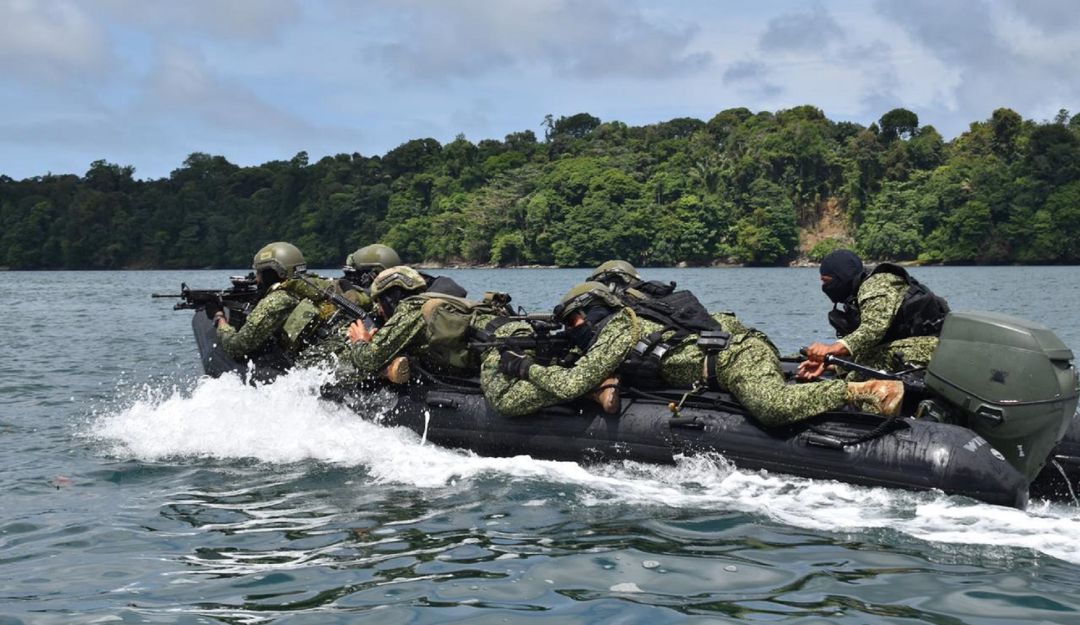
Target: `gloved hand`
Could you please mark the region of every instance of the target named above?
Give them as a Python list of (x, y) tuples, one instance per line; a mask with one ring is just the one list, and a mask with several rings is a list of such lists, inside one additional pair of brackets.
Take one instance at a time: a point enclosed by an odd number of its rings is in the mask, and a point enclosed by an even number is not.
[(528, 379), (528, 374), (529, 368), (534, 362), (531, 356), (507, 350), (500, 353), (500, 357), (498, 370), (503, 373), (521, 379)]

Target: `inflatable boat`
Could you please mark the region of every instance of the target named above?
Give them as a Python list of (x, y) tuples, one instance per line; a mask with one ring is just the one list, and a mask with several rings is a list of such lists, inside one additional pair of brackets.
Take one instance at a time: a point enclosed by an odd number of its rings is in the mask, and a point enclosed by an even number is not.
[[(397, 404), (379, 417), (380, 423), (409, 428), (436, 444), (489, 456), (529, 455), (538, 458), (588, 463), (621, 460), (673, 464), (679, 456), (714, 454), (738, 467), (869, 486), (940, 491), (998, 505), (1024, 508), (1030, 496), (1074, 503), (1080, 480), (1080, 424), (1075, 413), (1080, 390), (1070, 351), (1047, 328), (1000, 314), (952, 313), (930, 367), (905, 381), (907, 388), (903, 419), (845, 410), (826, 413), (783, 429), (763, 429), (733, 397), (721, 392), (686, 393), (683, 389), (655, 390), (622, 389), (620, 413), (608, 416), (588, 399), (551, 407), (528, 417), (508, 417), (491, 408), (474, 379), (451, 379), (414, 368), (414, 382), (393, 388)], [(215, 376), (234, 371), (266, 382), (282, 371), (283, 361), (267, 353), (239, 363), (217, 346), (213, 322), (201, 311), (194, 312), (193, 328), (205, 374)], [(347, 403), (362, 390), (323, 389), (327, 398)]]

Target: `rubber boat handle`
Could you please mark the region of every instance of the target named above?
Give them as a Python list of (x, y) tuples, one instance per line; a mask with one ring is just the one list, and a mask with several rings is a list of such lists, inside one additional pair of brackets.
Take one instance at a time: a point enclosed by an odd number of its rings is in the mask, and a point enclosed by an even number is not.
[(806, 434), (805, 440), (808, 445), (818, 447), (840, 450), (844, 449), (844, 444), (839, 440), (833, 437), (813, 432)]

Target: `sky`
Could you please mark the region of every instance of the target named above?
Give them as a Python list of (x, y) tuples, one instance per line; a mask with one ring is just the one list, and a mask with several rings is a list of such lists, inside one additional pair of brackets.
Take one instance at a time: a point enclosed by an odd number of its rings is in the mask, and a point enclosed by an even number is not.
[(706, 120), (728, 107), (774, 111), (804, 104), (816, 105), (831, 119), (869, 124), (894, 107), (907, 107), (949, 139), (1003, 106), (1035, 120), (1052, 119), (1061, 108), (1080, 113), (1080, 15), (1074, 0), (869, 0), (740, 2), (707, 0), (184, 0), (0, 0), (0, 173), (17, 179), (51, 173), (85, 173), (95, 159), (135, 167), (138, 179), (167, 177), (192, 151), (222, 155), (239, 166), (288, 159), (305, 150), (312, 160), (337, 153), (380, 155), (411, 139), (431, 137), (445, 143), (461, 134), (475, 142), (529, 129), (541, 136), (543, 118), (586, 112), (605, 120), (644, 125), (686, 116)]

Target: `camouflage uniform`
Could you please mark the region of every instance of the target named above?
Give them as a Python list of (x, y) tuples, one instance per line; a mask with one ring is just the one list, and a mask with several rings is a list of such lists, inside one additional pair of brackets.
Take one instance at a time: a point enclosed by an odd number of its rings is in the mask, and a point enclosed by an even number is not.
[[(715, 374), (720, 387), (733, 395), (766, 427), (780, 426), (841, 407), (847, 402), (847, 382), (834, 380), (803, 384), (786, 384), (777, 350), (764, 334), (743, 324), (731, 313), (719, 313), (711, 315), (731, 337), (728, 346), (717, 354)], [(666, 383), (675, 387), (689, 387), (703, 378), (705, 358), (706, 354), (696, 345), (697, 335), (690, 335), (666, 354), (661, 364), (661, 375)], [(662, 329), (662, 325), (646, 320), (642, 320), (642, 334), (647, 335)]]
[[(307, 366), (329, 362), (343, 354), (348, 346), (347, 327), (350, 319), (339, 315), (330, 326), (325, 323), (333, 317), (336, 308), (324, 300), (321, 293), (299, 279), (292, 279), (276, 284), (251, 312), (239, 330), (228, 324), (221, 325), (217, 330), (218, 341), (230, 356), (241, 358), (252, 354), (274, 340), (289, 355), (294, 357), (297, 366)], [(305, 298), (322, 304), (318, 306), (322, 326), (317, 334), (309, 331), (300, 345), (290, 346), (284, 336), (284, 327), (290, 315)], [(311, 280), (321, 288), (334, 288), (333, 281), (315, 276), (309, 276)], [(356, 292), (351, 290), (345, 294), (350, 299), (364, 307)]]
[[(572, 400), (591, 391), (616, 372), (631, 348), (639, 340), (641, 322), (630, 308), (624, 308), (608, 321), (586, 353), (570, 367), (533, 365), (529, 368), (528, 379), (518, 379), (498, 371), (500, 354), (495, 348), (485, 353), (481, 369), (481, 384), (486, 398), (497, 411), (510, 416), (527, 415), (548, 406)], [(527, 324), (513, 322), (502, 327), (496, 332), (496, 336), (507, 336), (528, 331)]]
[(938, 343), (938, 336), (909, 337), (886, 343), (881, 342), (897, 313), (909, 288), (908, 284), (899, 276), (889, 273), (879, 273), (869, 277), (860, 287), (857, 295), (860, 313), (860, 324), (854, 331), (839, 340), (847, 348), (855, 362), (874, 368), (894, 369), (894, 355), (901, 354), (903, 361), (922, 366), (927, 365)]
[[(429, 348), (427, 326), (422, 309), (430, 299), (425, 297), (406, 297), (399, 302), (394, 313), (372, 337), (371, 342), (360, 342), (353, 344), (349, 353), (349, 360), (359, 376), (374, 377), (394, 358), (400, 355), (406, 355), (416, 358), (425, 366), (437, 371), (447, 369), (451, 366)], [(470, 323), (474, 328), (483, 329), (496, 315), (478, 311), (472, 317)]]
[[(729, 391), (766, 426), (778, 426), (840, 407), (847, 402), (847, 383), (836, 380), (790, 386), (785, 381), (776, 349), (761, 332), (746, 327), (732, 313), (717, 313), (712, 315), (732, 337), (729, 345), (717, 358), (717, 378), (722, 388)], [(571, 400), (595, 388), (616, 372), (629, 351), (640, 337), (661, 330), (662, 326), (652, 321), (639, 319), (627, 309), (606, 325), (590, 350), (571, 368), (533, 365), (529, 370), (529, 380), (519, 380), (498, 371), (499, 353), (495, 349), (486, 354), (481, 371), (481, 381), (485, 396), (498, 411), (511, 416), (529, 414), (547, 406)], [(696, 344), (697, 336), (692, 334), (667, 353), (660, 367), (664, 382), (674, 387), (687, 388), (703, 378), (705, 354)], [(526, 323), (505, 325), (495, 334), (505, 336), (529, 331)]]
[(242, 358), (257, 351), (277, 336), (289, 315), (300, 301), (284, 290), (275, 289), (262, 298), (246, 319), (240, 331), (229, 324), (221, 324), (217, 329), (217, 339), (225, 351), (234, 358)]

